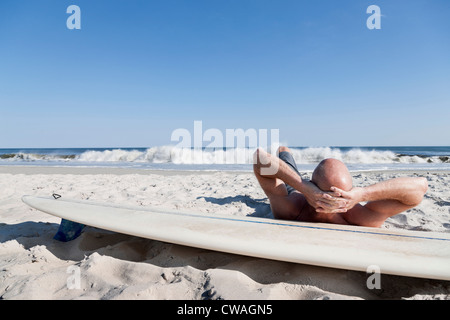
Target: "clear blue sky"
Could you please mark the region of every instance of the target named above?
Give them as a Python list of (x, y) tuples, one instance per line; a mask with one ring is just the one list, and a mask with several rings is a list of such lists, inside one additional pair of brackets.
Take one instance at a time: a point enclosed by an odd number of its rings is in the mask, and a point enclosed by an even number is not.
[[(193, 120), (202, 120), (204, 128), (280, 129), (281, 141), (292, 146), (419, 145), (450, 145), (450, 0), (385, 1), (375, 0), (318, 1), (282, 0), (120, 0), (0, 0), (0, 147), (144, 147), (169, 144), (172, 131), (178, 128), (193, 130)], [(66, 8), (73, 3), (81, 8), (81, 30), (68, 30)], [(380, 30), (368, 30), (366, 7), (378, 4), (382, 13)]]

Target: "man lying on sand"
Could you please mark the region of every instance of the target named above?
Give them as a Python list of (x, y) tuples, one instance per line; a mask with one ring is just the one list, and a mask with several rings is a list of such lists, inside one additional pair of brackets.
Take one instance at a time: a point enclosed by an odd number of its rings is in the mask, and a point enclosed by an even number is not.
[[(345, 164), (335, 159), (325, 159), (314, 170), (311, 181), (303, 180), (301, 177), (289, 148), (281, 146), (278, 150), (279, 157), (274, 156), (259, 148), (255, 153), (254, 172), (260, 184), (270, 201), (272, 212), (275, 218), (280, 219), (341, 224), (347, 224), (374, 227), (380, 227), (387, 218), (412, 208), (420, 204), (428, 188), (428, 184), (426, 178), (413, 178), (405, 177), (386, 180), (367, 187), (353, 187), (352, 178)], [(269, 168), (276, 168), (276, 170), (266, 170)], [(364, 205), (359, 203), (368, 202)]]

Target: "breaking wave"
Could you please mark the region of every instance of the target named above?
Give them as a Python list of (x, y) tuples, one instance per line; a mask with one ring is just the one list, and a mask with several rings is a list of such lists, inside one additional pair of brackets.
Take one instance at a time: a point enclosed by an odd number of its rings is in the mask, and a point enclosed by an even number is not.
[[(215, 149), (199, 149), (181, 148), (174, 146), (159, 146), (151, 148), (119, 149), (82, 149), (74, 151), (70, 149), (53, 150), (49, 152), (24, 151), (0, 154), (0, 161), (17, 162), (50, 162), (105, 163), (149, 163), (160, 164), (164, 163), (185, 164), (252, 164), (254, 149), (243, 148)], [(291, 148), (295, 161), (299, 164), (316, 164), (326, 158), (334, 158), (350, 164), (386, 164), (401, 163), (405, 164), (412, 163), (450, 163), (450, 157), (446, 154), (404, 154), (391, 150), (383, 150), (367, 148), (313, 147), (307, 148)]]
[[(249, 164), (253, 162), (253, 154), (256, 149), (240, 148), (207, 150), (197, 149), (181, 148), (170, 146), (160, 146), (147, 149), (143, 151), (135, 150), (125, 150), (119, 149), (100, 151), (87, 151), (73, 158), (77, 161), (96, 162), (138, 162), (161, 163), (188, 164), (224, 164), (228, 163)], [(449, 157), (445, 156), (432, 156), (399, 154), (388, 150), (383, 151), (377, 150), (365, 150), (358, 148), (352, 148), (348, 150), (343, 150), (339, 148), (322, 147), (318, 148), (291, 148), (295, 161), (299, 164), (315, 164), (326, 158), (333, 158), (338, 159), (346, 163), (358, 164), (425, 163), (450, 163)]]

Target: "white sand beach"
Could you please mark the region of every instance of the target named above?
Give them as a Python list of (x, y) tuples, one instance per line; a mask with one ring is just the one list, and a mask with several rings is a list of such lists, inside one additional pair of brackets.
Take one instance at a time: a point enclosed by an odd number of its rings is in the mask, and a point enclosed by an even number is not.
[[(450, 299), (450, 282), (397, 276), (382, 275), (381, 289), (368, 289), (366, 285), (367, 273), (334, 269), (267, 260), (180, 246), (111, 232), (89, 227), (75, 240), (65, 243), (54, 240), (60, 219), (30, 208), (20, 201), (23, 194), (49, 196), (56, 192), (64, 197), (143, 206), (157, 206), (174, 209), (183, 209), (240, 216), (272, 217), (268, 201), (251, 172), (161, 171), (103, 168), (0, 166), (0, 299), (7, 299), (262, 299)], [(403, 172), (353, 172), (354, 185), (364, 186), (389, 178), (411, 175), (426, 176), (429, 183), (429, 189), (422, 203), (418, 207), (389, 219), (382, 228), (443, 232), (450, 233), (450, 172), (443, 171)], [(73, 288), (67, 285), (73, 270), (79, 270), (80, 286)]]

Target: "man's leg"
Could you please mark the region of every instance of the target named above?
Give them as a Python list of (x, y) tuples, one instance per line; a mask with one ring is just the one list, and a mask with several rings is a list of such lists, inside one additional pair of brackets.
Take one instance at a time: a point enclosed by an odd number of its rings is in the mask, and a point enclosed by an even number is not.
[[(261, 171), (264, 166), (264, 164), (275, 161), (283, 161), (276, 157), (275, 157), (260, 149), (258, 149), (255, 154), (256, 160), (253, 166), (255, 175), (263, 190), (269, 199), (272, 211), (275, 218), (280, 219), (295, 220), (298, 216), (302, 207), (306, 202), (305, 197), (293, 188), (288, 186), (280, 179), (273, 175), (262, 175)], [(284, 152), (291, 152), (287, 147), (280, 147), (277, 153)]]

